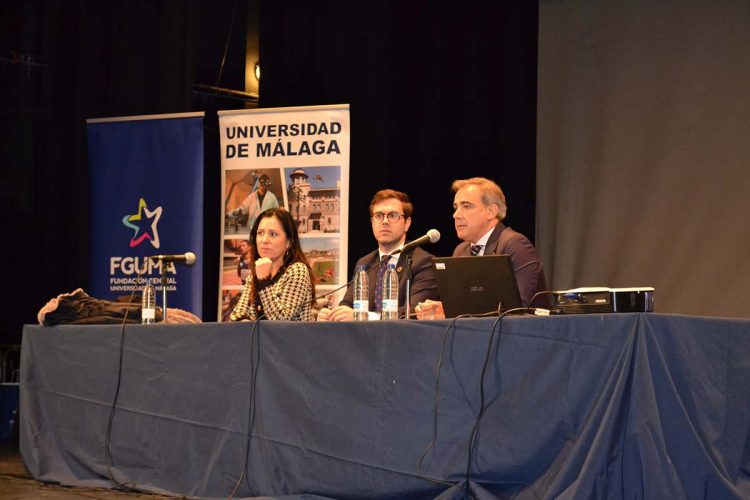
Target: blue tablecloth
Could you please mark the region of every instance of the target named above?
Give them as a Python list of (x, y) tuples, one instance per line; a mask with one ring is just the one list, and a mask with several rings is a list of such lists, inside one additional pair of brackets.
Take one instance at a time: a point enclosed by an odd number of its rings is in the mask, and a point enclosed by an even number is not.
[[(34, 478), (70, 485), (97, 486), (129, 483), (142, 490), (206, 497), (227, 497), (237, 485), (236, 497), (293, 496), (336, 498), (461, 498), (469, 488), (476, 498), (750, 498), (750, 321), (647, 314), (599, 315), (460, 320), (456, 321), (343, 323), (331, 324), (270, 322), (229, 324), (126, 326), (118, 402), (111, 429), (109, 468), (104, 452), (109, 417), (117, 386), (120, 326), (24, 327), (21, 366), (21, 453)], [(476, 427), (476, 438), (469, 465), (469, 442)]]

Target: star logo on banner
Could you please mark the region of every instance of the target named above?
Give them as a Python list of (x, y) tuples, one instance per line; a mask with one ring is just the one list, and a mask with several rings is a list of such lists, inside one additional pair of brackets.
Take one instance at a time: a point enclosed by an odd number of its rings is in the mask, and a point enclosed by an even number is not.
[(125, 226), (135, 231), (128, 245), (132, 248), (138, 246), (146, 240), (149, 240), (152, 246), (158, 249), (160, 246), (160, 242), (157, 227), (157, 225), (162, 214), (162, 206), (150, 211), (145, 200), (142, 197), (139, 201), (137, 214), (124, 216), (122, 222)]

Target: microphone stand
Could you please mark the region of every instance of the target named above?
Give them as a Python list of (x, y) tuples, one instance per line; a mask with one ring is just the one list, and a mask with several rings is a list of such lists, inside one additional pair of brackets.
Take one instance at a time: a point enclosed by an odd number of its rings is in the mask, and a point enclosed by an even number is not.
[(414, 253), (410, 251), (406, 253), (405, 257), (406, 275), (406, 284), (405, 291), (406, 295), (405, 300), (405, 319), (409, 319), (411, 314), (410, 309), (410, 284), (412, 276), (412, 253)]
[(165, 268), (166, 264), (163, 259), (159, 259), (161, 272), (162, 297), (163, 317), (163, 323), (167, 324), (167, 279), (166, 272)]

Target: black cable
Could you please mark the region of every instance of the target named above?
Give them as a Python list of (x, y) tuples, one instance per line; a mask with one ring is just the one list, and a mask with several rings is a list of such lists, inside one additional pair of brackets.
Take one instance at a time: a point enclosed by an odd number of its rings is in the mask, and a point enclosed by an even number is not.
[[(114, 485), (113, 489), (126, 489), (131, 490), (136, 488), (135, 483), (127, 482), (119, 482), (115, 480), (112, 470), (113, 463), (110, 449), (112, 428), (121, 386), (124, 354), (125, 328), (129, 311), (135, 296), (136, 289), (135, 286), (132, 290), (125, 309), (125, 313), (121, 324), (119, 349), (118, 358), (118, 367), (115, 391), (115, 394), (111, 405), (107, 423), (104, 450), (105, 465), (109, 479)], [(138, 283), (141, 279), (146, 270), (147, 266), (144, 264), (141, 269), (137, 271), (135, 282)]]
[[(120, 334), (119, 355), (115, 394), (111, 405), (107, 423), (104, 447), (105, 459), (105, 464), (108, 476), (114, 485), (114, 489), (123, 487), (131, 483), (120, 483), (115, 479), (111, 468), (113, 464), (110, 447), (113, 422), (121, 386), (124, 351), (124, 343), (125, 337), (124, 333), (125, 327), (124, 319)], [(128, 305), (132, 302), (133, 291), (130, 301)], [(127, 317), (127, 309), (126, 311), (125, 318)]]
[(422, 474), (421, 468), (425, 457), (435, 445), (437, 440), (437, 424), (439, 412), (439, 393), (440, 376), (447, 339), (451, 328), (455, 329), (455, 323), (460, 318), (456, 317), (446, 327), (443, 334), (442, 344), (436, 368), (436, 372), (433, 415), (432, 430), (432, 438), (430, 442), (423, 452), (418, 461), (417, 466), (417, 476), (428, 481), (446, 485), (453, 485), (453, 483), (428, 478)]
[[(245, 481), (251, 495), (253, 490), (252, 486), (249, 482), (249, 475), (246, 473), (249, 465), (249, 459), (251, 443), (252, 431), (255, 419), (255, 403), (256, 385), (260, 356), (259, 333), (260, 322), (263, 318), (263, 314), (255, 320), (251, 330), (250, 343), (251, 378), (250, 387), (250, 393), (248, 396), (248, 420), (246, 434), (246, 445), (244, 462), (242, 472), (227, 500), (231, 500), (237, 492), (241, 483)], [(255, 355), (255, 347), (256, 329), (258, 340), (258, 350)], [(254, 361), (257, 355), (257, 363)]]
[[(496, 330), (498, 334), (497, 344), (498, 348), (501, 340), (502, 332), (501, 326), (503, 317), (517, 313), (522, 313), (533, 314), (535, 308), (520, 307), (509, 309), (500, 314), (493, 324), (485, 355), (480, 377), (480, 409), (475, 420), (469, 439), (467, 459), (465, 475), (465, 496), (472, 497), (469, 486), (471, 475), (471, 466), (479, 431), (481, 419), (485, 412), (485, 394), (484, 387), (486, 375)], [(534, 493), (537, 498), (540, 498), (529, 484), (521, 481), (514, 482), (514, 484), (521, 484), (529, 488)]]
[[(484, 361), (482, 367), (480, 379), (480, 409), (474, 423), (470, 436), (468, 446), (468, 453), (465, 477), (465, 494), (469, 495), (469, 486), (472, 456), (474, 449), (474, 442), (478, 433), (479, 423), (484, 412), (485, 406), (484, 382), (489, 359), (496, 329), (502, 319), (509, 312), (504, 312), (494, 321), (489, 339)], [(498, 344), (500, 337), (498, 335)]]
[[(248, 426), (245, 471), (249, 463), (249, 457), (250, 447), (255, 420), (257, 405), (256, 401), (257, 393), (257, 381), (260, 363), (261, 354), (260, 341), (260, 321), (257, 322), (257, 332), (254, 337), (257, 350), (253, 344), (253, 336), (251, 336), (251, 364), (252, 376), (250, 389), (251, 393), (250, 402), (251, 414), (250, 412)], [(248, 481), (249, 476), (247, 474), (245, 480), (251, 494), (253, 493), (252, 487)], [(255, 350), (255, 356), (252, 355)]]
[(497, 314), (496, 311), (480, 314), (468, 314), (460, 315), (452, 319), (445, 329), (443, 335), (441, 350), (439, 354), (436, 370), (433, 417), (432, 428), (432, 439), (420, 457), (417, 466), (417, 476), (424, 480), (440, 484), (452, 486), (451, 482), (432, 479), (422, 475), (421, 469), (424, 460), (430, 450), (434, 448), (437, 440), (437, 430), (439, 410), (440, 392), (439, 386), (440, 382), (440, 375), (448, 337), (451, 328), (455, 329), (455, 324), (458, 319), (462, 319), (480, 317)]
[[(249, 398), (248, 417), (248, 422), (246, 434), (246, 444), (244, 464), (242, 472), (227, 500), (231, 500), (237, 492), (240, 485), (244, 480), (250, 492), (252, 493), (252, 485), (248, 482), (249, 478), (247, 471), (249, 464), (249, 459), (252, 436), (252, 431), (255, 422), (256, 406), (256, 386), (260, 360), (260, 347), (259, 332), (260, 321), (264, 319), (265, 314), (263, 314), (255, 320), (251, 330), (250, 349), (251, 369), (252, 373)], [(353, 284), (356, 278), (355, 278), (333, 290), (325, 293), (308, 301), (301, 303), (298, 308), (304, 307), (308, 304), (312, 305), (319, 299), (325, 297)], [(366, 274), (379, 264), (378, 262), (365, 269)], [(255, 345), (256, 341), (258, 345), (257, 354), (255, 351)], [(256, 337), (256, 329), (259, 331)]]
[[(558, 292), (551, 290), (542, 290), (544, 291), (539, 291), (534, 294), (531, 299), (529, 303), (529, 307), (533, 307), (534, 302), (538, 296), (543, 295), (553, 295)], [(552, 305), (551, 302), (550, 305)]]

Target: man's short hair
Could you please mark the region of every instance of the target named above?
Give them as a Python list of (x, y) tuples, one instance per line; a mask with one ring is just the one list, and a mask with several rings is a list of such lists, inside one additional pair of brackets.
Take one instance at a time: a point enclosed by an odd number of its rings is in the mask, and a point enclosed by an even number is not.
[(411, 218), (413, 211), (413, 207), (409, 199), (408, 195), (402, 192), (390, 189), (385, 189), (376, 192), (371, 201), (369, 208), (370, 215), (372, 215), (372, 207), (376, 204), (391, 198), (396, 199), (401, 202), (403, 213), (405, 218)]
[(454, 193), (467, 186), (473, 185), (478, 186), (482, 195), (481, 199), (485, 206), (493, 204), (498, 205), (498, 212), (497, 219), (502, 221), (506, 217), (507, 209), (505, 196), (499, 185), (491, 180), (481, 177), (476, 177), (468, 179), (462, 179), (454, 181), (451, 188)]

